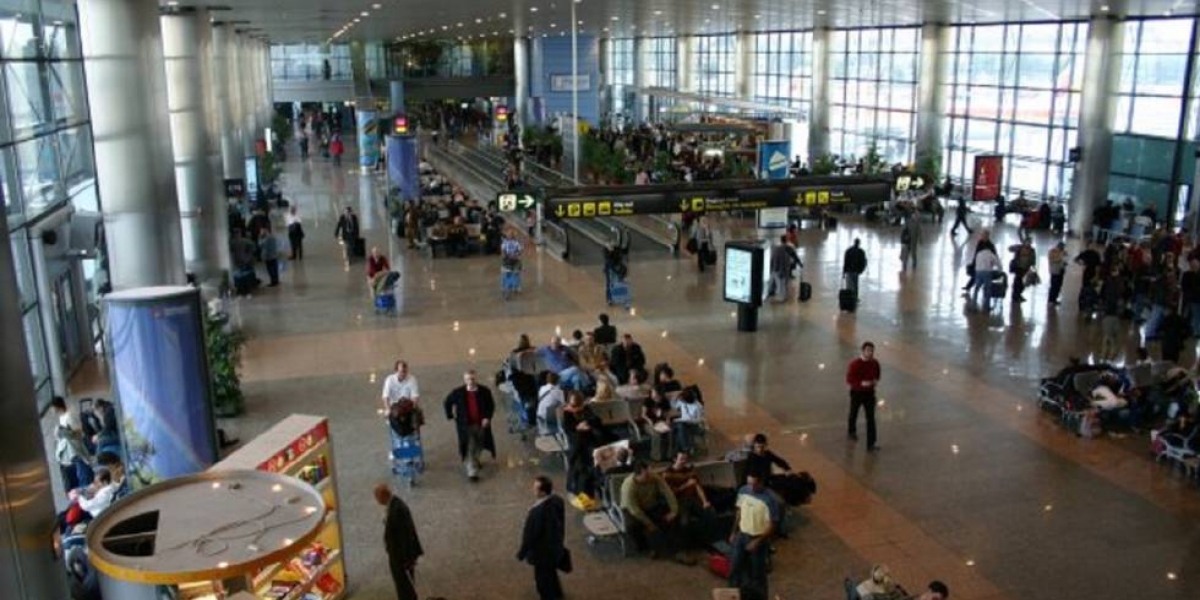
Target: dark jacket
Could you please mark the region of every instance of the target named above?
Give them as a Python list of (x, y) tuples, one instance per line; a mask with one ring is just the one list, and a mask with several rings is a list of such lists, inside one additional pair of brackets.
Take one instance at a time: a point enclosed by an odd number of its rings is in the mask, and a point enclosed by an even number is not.
[(861, 274), (866, 271), (867, 263), (867, 258), (863, 249), (858, 246), (853, 246), (844, 252), (843, 273)]
[(524, 525), (521, 545), (516, 558), (532, 565), (547, 564), (558, 566), (564, 550), (565, 524), (565, 503), (559, 495), (550, 495), (529, 510)]
[(640, 346), (636, 343), (632, 343), (627, 351), (623, 344), (619, 344), (613, 347), (610, 354), (610, 367), (617, 376), (621, 383), (627, 382), (630, 372), (637, 369), (644, 369), (646, 362), (645, 356)]
[(595, 328), (593, 332), (595, 342), (599, 344), (615, 344), (617, 341), (617, 330), (615, 326), (609, 325), (602, 325)]
[(343, 214), (339, 219), (335, 229), (335, 238), (338, 238), (349, 241), (359, 238), (359, 223), (357, 215), (351, 214)]
[[(444, 407), (447, 419), (456, 420), (460, 457), (466, 459), (468, 444), (468, 419), (467, 392), (465, 386), (460, 386), (452, 391), (445, 400)], [(496, 453), (494, 438), (491, 429), (491, 421), (493, 417), (495, 406), (492, 394), (486, 386), (479, 385), (477, 391), (477, 401), (481, 416), (489, 421), (488, 426), (483, 428), (484, 440), (484, 449), (488, 451), (495, 457)]]
[(389, 560), (408, 567), (415, 563), (419, 557), (423, 555), (423, 550), (409, 508), (401, 498), (393, 496), (387, 507), (384, 536), (385, 547)]

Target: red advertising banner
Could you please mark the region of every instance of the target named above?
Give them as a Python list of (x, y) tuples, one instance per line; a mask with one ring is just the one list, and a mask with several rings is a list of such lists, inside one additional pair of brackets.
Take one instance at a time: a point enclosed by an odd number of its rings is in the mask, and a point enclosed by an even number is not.
[(973, 201), (988, 201), (997, 200), (1001, 194), (1001, 188), (1003, 165), (1003, 155), (976, 155), (974, 165), (973, 188)]

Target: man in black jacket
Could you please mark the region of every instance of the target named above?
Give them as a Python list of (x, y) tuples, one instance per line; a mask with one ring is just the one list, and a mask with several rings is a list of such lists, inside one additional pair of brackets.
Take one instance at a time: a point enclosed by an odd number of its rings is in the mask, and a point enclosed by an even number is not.
[(865, 272), (867, 265), (867, 258), (865, 252), (861, 247), (860, 239), (855, 238), (852, 247), (846, 250), (844, 254), (843, 267), (843, 272), (846, 282), (847, 289), (853, 290), (857, 296), (859, 286), (859, 279), (862, 273)]
[(609, 315), (601, 313), (598, 317), (601, 324), (593, 330), (594, 339), (597, 344), (610, 345), (617, 343), (617, 329), (609, 323)]
[(537, 476), (534, 481), (533, 489), (538, 500), (528, 511), (524, 526), (521, 545), (516, 558), (534, 566), (535, 583), (541, 600), (559, 600), (564, 597), (558, 574), (561, 565), (566, 571), (569, 558), (564, 547), (565, 527), (565, 506), (561, 497), (553, 493), (553, 482), (545, 476)]
[(640, 345), (634, 342), (631, 335), (627, 333), (622, 336), (621, 343), (611, 350), (609, 365), (613, 372), (618, 378), (620, 384), (628, 383), (630, 371), (645, 369), (646, 359)]
[(414, 583), (416, 562), (424, 553), (408, 506), (384, 484), (378, 484), (373, 492), (379, 505), (387, 507), (384, 525), (384, 539), (390, 570), (399, 600), (419, 600)]
[(456, 421), (460, 457), (464, 462), (467, 475), (470, 481), (477, 481), (480, 468), (479, 457), (485, 449), (496, 457), (495, 444), (491, 429), (491, 423), (495, 407), (492, 394), (486, 386), (478, 385), (475, 370), (469, 370), (464, 375), (464, 385), (453, 390), (446, 398), (444, 408), (447, 419)]
[(347, 206), (343, 214), (340, 216), (335, 228), (335, 238), (342, 240), (347, 258), (353, 257), (357, 255), (356, 243), (360, 235), (359, 220), (352, 207)]

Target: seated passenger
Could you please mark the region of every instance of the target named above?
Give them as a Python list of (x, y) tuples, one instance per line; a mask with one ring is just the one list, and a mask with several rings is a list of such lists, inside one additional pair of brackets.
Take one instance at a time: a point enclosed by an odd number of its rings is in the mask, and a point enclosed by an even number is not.
[(594, 333), (590, 331), (583, 335), (583, 340), (575, 350), (579, 358), (579, 361), (582, 366), (589, 369), (593, 369), (600, 361), (605, 359), (605, 350), (600, 344), (596, 343)]
[(861, 600), (871, 600), (876, 597), (883, 598), (888, 598), (896, 589), (896, 585), (890, 576), (890, 572), (886, 565), (878, 564), (873, 567), (871, 573), (871, 577), (859, 583), (856, 587), (857, 594)]
[(676, 561), (682, 564), (692, 565), (696, 562), (679, 551), (679, 508), (677, 498), (662, 477), (652, 472), (646, 463), (639, 461), (634, 464), (632, 475), (624, 479), (620, 492), (620, 507), (624, 513), (627, 530), (639, 551), (650, 550), (650, 555), (653, 560), (672, 553)]
[(593, 497), (595, 483), (592, 477), (592, 468), (590, 462), (594, 449), (612, 441), (610, 434), (605, 430), (600, 419), (585, 403), (581, 393), (573, 391), (568, 396), (568, 402), (563, 414), (562, 428), (568, 439), (567, 459), (568, 465), (567, 490), (575, 494), (586, 494)]
[(558, 386), (559, 378), (556, 373), (551, 372), (546, 375), (546, 383), (539, 388), (536, 416), (539, 435), (553, 435), (558, 429), (557, 417), (557, 409), (565, 404), (564, 393)]
[(593, 453), (593, 463), (601, 475), (633, 473), (633, 457), (626, 439), (596, 449)]
[(98, 516), (113, 503), (121, 483), (120, 481), (114, 481), (113, 474), (107, 469), (101, 468), (96, 470), (93, 483), (86, 487), (70, 491), (67, 496), (82, 509), (94, 518)]
[(569, 368), (575, 367), (576, 361), (570, 349), (565, 346), (560, 336), (553, 336), (547, 346), (544, 346), (538, 350), (538, 355), (549, 371), (560, 374)]
[(618, 378), (612, 371), (609, 366), (607, 359), (601, 357), (595, 364), (591, 371), (592, 377), (596, 380), (597, 384), (602, 380), (606, 380), (609, 386), (615, 391), (620, 384)]
[(617, 387), (616, 392), (618, 396), (624, 399), (634, 401), (643, 401), (649, 397), (650, 389), (645, 380), (647, 375), (644, 370), (636, 370), (631, 372), (628, 383)]
[(682, 386), (679, 381), (675, 379), (675, 374), (672, 368), (664, 362), (655, 368), (656, 373), (654, 387), (664, 396), (682, 391)]
[(620, 344), (612, 348), (610, 354), (610, 366), (620, 382), (627, 382), (632, 371), (637, 370), (644, 370), (646, 363), (646, 359), (641, 347), (635, 342), (630, 334), (626, 333), (622, 336)]
[(650, 460), (667, 462), (670, 448), (670, 439), (668, 435), (671, 431), (672, 405), (655, 387), (650, 393), (650, 398), (643, 404), (642, 419), (651, 441)]
[(613, 387), (608, 379), (604, 378), (598, 378), (596, 382), (596, 387), (594, 395), (590, 398), (589, 402), (598, 403), (612, 402), (619, 399), (615, 392)]
[(693, 436), (703, 428), (705, 420), (703, 403), (695, 386), (690, 386), (681, 392), (677, 402), (673, 403), (673, 409), (679, 414), (672, 423), (672, 428), (675, 444), (675, 450), (691, 454), (693, 450)]
[(451, 254), (458, 257), (465, 257), (467, 253), (468, 232), (466, 226), (462, 217), (455, 217), (451, 224), (448, 228), (446, 234), (447, 241)]
[(694, 515), (698, 513), (697, 509), (710, 510), (712, 506), (702, 486), (696, 476), (695, 468), (686, 452), (676, 452), (675, 461), (664, 471), (662, 476), (671, 488), (681, 506), (681, 510), (686, 514)]

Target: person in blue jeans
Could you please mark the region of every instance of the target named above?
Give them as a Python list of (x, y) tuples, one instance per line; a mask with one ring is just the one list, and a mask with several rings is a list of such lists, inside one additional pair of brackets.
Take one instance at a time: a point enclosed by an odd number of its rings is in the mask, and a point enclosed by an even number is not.
[(729, 585), (739, 590), (743, 600), (764, 600), (768, 598), (767, 562), (770, 550), (769, 544), (777, 529), (783, 511), (776, 497), (766, 489), (765, 482), (756, 474), (749, 474), (745, 485), (738, 492), (733, 530), (728, 540), (733, 548)]

